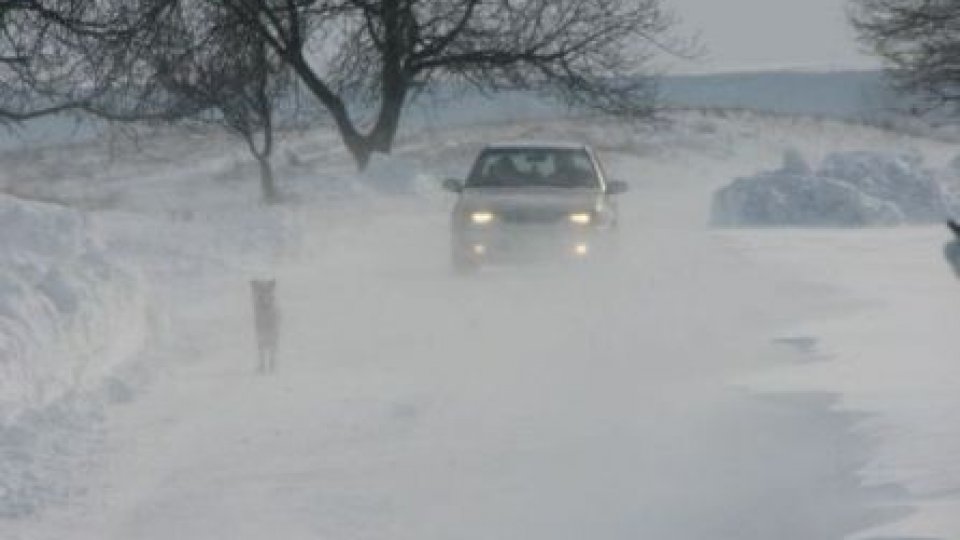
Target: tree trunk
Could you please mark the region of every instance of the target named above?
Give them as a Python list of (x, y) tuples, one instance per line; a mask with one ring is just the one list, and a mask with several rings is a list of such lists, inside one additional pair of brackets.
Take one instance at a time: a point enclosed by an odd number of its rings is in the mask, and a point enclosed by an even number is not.
[(352, 157), (353, 157), (359, 171), (364, 171), (367, 167), (374, 151), (366, 137), (358, 136), (352, 139), (348, 138), (346, 134), (341, 131), (341, 134)]
[(385, 83), (381, 107), (375, 124), (367, 135), (360, 135), (352, 126), (346, 132), (341, 128), (341, 133), (360, 170), (364, 170), (368, 165), (373, 152), (388, 154), (392, 151), (406, 99), (408, 91), (407, 82), (402, 75), (398, 74)]
[(365, 169), (369, 162), (372, 152), (369, 142), (359, 131), (353, 123), (346, 105), (340, 97), (320, 79), (307, 62), (301, 51), (299, 50), (288, 56), (288, 61), (307, 88), (321, 103), (331, 115), (337, 127), (342, 140), (355, 161), (360, 170)]
[(384, 96), (378, 120), (369, 135), (369, 144), (374, 151), (388, 153), (392, 151), (406, 98), (406, 89), (400, 85), (389, 94)]
[(262, 199), (265, 204), (275, 204), (279, 202), (279, 197), (276, 186), (271, 159), (269, 155), (258, 155), (257, 159), (260, 169), (260, 182)]

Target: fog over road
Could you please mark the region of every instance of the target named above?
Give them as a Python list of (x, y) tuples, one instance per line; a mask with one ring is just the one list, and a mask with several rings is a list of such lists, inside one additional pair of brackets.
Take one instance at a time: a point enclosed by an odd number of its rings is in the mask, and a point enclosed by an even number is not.
[(609, 155), (614, 175), (631, 181), (633, 190), (621, 199), (623, 248), (618, 258), (579, 266), (499, 269), (464, 278), (451, 275), (447, 251), (449, 198), (381, 205), (381, 214), (343, 218), (334, 230), (323, 229), (317, 215), (317, 233), (305, 257), (277, 274), (284, 325), (278, 372), (269, 376), (255, 376), (247, 284), (237, 283), (230, 301), (211, 307), (208, 325), (183, 338), (190, 353), (146, 395), (109, 418), (110, 450), (104, 472), (70, 522), (76, 538), (160, 540), (177, 539), (531, 539), (837, 540), (882, 518), (869, 508), (872, 493), (860, 488), (855, 474), (867, 448), (848, 430), (853, 419), (831, 412), (829, 395), (754, 395), (737, 384), (738, 376), (777, 363), (810, 360), (774, 341), (787, 323), (803, 319), (830, 302), (828, 292), (766, 272), (725, 247), (724, 235), (705, 226), (711, 183), (693, 165), (677, 162), (641, 176), (642, 164), (626, 155)]

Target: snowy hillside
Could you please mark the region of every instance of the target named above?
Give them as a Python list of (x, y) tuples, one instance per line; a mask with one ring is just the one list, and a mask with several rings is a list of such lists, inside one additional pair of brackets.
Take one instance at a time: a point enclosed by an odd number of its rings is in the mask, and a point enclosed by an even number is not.
[[(816, 167), (791, 160), (784, 169), (802, 178), (864, 179), (841, 166), (906, 155), (923, 158), (903, 166), (911, 178), (947, 186), (956, 149), (952, 144), (832, 121), (742, 113), (722, 116), (687, 112), (642, 126), (597, 117), (479, 124), (439, 118), (407, 127), (392, 158), (378, 157), (370, 171), (358, 176), (333, 133), (321, 128), (283, 133), (276, 163), (285, 204), (272, 209), (258, 205), (255, 172), (240, 144), (216, 132), (158, 130), (113, 148), (106, 139), (5, 154), (0, 188), (19, 197), (63, 203), (81, 212), (7, 197), (0, 201), (0, 218), (19, 227), (18, 241), (0, 245), (0, 271), (15, 277), (0, 299), (0, 333), (27, 345), (4, 349), (3, 366), (41, 366), (43, 378), (70, 389), (83, 358), (56, 353), (97, 350), (88, 382), (107, 382), (107, 396), (65, 402), (53, 417), (70, 419), (66, 439), (29, 385), (7, 385), (7, 410), (20, 410), (0, 441), (0, 537), (21, 540), (344, 538), (446, 539), (451, 538), (669, 538), (675, 540), (797, 540), (855, 538), (952, 538), (960, 531), (956, 451), (960, 436), (949, 421), (960, 408), (955, 340), (960, 288), (941, 254), (949, 233), (938, 224), (863, 230), (718, 230), (710, 227), (712, 194), (737, 179), (781, 168), (788, 149)], [(632, 185), (621, 199), (621, 254), (583, 267), (496, 269), (465, 280), (452, 275), (448, 266), (450, 194), (439, 190), (439, 179), (463, 176), (477, 150), (490, 140), (577, 140), (597, 146), (611, 175)], [(278, 372), (270, 377), (255, 376), (249, 281), (276, 277), (283, 324)], [(912, 216), (911, 201), (896, 182), (871, 195)], [(105, 342), (148, 346), (139, 355), (101, 355)], [(86, 312), (71, 312), (63, 298), (80, 298)], [(148, 326), (131, 314), (145, 309), (153, 320)], [(26, 365), (26, 354), (51, 360)]]
[[(891, 91), (883, 73), (879, 71), (762, 71), (700, 75), (664, 75), (657, 84), (663, 107), (674, 109), (708, 110), (721, 115), (729, 111), (746, 111), (790, 117), (809, 117), (897, 125), (917, 133), (937, 131), (930, 125), (950, 124), (949, 120), (932, 113), (924, 119), (911, 118), (904, 114), (914, 104)], [(467, 88), (441, 88), (415, 97), (402, 121), (408, 129), (425, 130), (457, 126), (473, 126), (510, 121), (543, 121), (574, 114), (562, 105), (545, 101), (533, 92), (502, 92), (495, 99)], [(0, 149), (30, 149), (41, 146), (121, 138), (130, 130), (119, 126), (112, 126), (94, 121), (66, 116), (43, 118), (20, 127), (0, 138)], [(324, 116), (322, 112), (312, 109), (310, 103), (301, 103), (296, 113), (283, 105), (279, 112), (281, 124), (301, 126)], [(950, 134), (951, 130), (945, 126), (942, 132)]]

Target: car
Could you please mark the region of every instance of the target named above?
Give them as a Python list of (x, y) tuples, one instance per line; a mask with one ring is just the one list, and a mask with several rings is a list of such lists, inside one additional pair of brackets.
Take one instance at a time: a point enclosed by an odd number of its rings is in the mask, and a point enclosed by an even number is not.
[(488, 264), (558, 258), (583, 259), (608, 246), (618, 225), (618, 210), (613, 196), (627, 191), (627, 183), (609, 179), (595, 151), (586, 144), (512, 143), (486, 146), (479, 154), (466, 179), (448, 179), (443, 184), (447, 190), (459, 194), (452, 215), (452, 265), (457, 272), (472, 272)]

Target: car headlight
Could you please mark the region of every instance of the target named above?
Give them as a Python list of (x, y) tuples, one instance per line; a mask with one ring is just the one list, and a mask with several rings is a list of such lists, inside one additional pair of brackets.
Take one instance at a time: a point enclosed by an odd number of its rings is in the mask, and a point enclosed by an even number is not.
[(592, 223), (593, 217), (588, 213), (574, 213), (569, 216), (570, 222), (579, 225), (588, 225)]
[(494, 214), (490, 212), (473, 212), (470, 217), (473, 224), (480, 225), (485, 225), (491, 223), (494, 219)]

